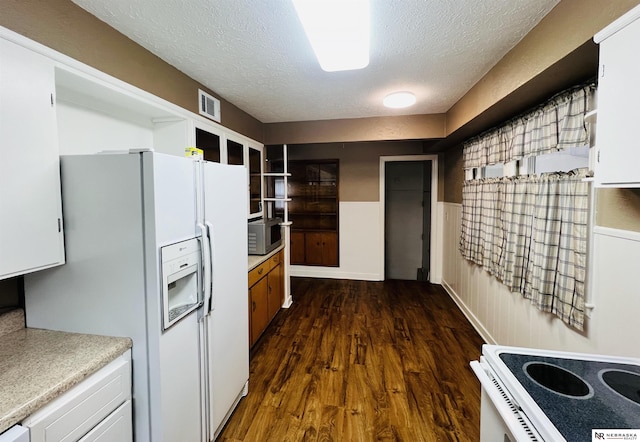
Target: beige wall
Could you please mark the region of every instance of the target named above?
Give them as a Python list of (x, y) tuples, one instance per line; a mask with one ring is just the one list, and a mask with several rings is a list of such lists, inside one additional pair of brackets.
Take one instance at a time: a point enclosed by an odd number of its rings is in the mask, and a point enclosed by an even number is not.
[[(198, 88), (203, 89), (220, 99), (215, 92), (205, 88), (198, 83), (68, 0), (1, 0), (0, 5), (0, 25), (124, 81), (191, 111), (198, 113)], [(221, 124), (231, 129), (258, 141), (263, 140), (263, 128), (262, 123), (221, 98)]]
[(443, 138), (445, 134), (445, 114), (433, 114), (431, 115), (416, 115), (389, 117), (378, 117), (332, 120), (309, 121), (265, 124), (265, 144), (300, 144), (338, 142), (402, 140), (435, 139)]
[(417, 141), (405, 142), (398, 142), (333, 143), (321, 144), (292, 145), (288, 146), (289, 159), (339, 159), (339, 198), (341, 202), (349, 201), (354, 202), (379, 201), (379, 192), (380, 156), (407, 155), (422, 154), (422, 143)]
[(462, 145), (458, 145), (447, 150), (442, 156), (440, 167), (442, 171), (443, 186), (444, 192), (442, 201), (452, 203), (462, 203), (462, 186), (464, 178), (463, 165)]
[(602, 226), (618, 229), (640, 232), (640, 189), (619, 189), (599, 189), (597, 194), (596, 217), (596, 224)]

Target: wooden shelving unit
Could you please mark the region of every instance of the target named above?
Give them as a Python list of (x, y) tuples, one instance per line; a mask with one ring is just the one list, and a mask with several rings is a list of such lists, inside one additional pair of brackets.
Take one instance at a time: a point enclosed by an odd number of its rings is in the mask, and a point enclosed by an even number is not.
[(302, 160), (289, 162), (290, 178), (288, 182), (289, 218), (292, 222), (291, 231), (291, 264), (304, 265), (331, 266), (338, 266), (339, 189), (338, 183), (339, 169), (338, 160)]

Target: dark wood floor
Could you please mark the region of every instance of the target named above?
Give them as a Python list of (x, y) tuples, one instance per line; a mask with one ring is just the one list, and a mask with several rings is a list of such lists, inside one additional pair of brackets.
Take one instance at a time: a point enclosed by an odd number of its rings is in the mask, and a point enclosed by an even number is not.
[(293, 306), (280, 312), (252, 351), (250, 366), (249, 394), (241, 402), (217, 441), (408, 441), (479, 441), (480, 386), (468, 365), (469, 361), (479, 357), (482, 340), (441, 287), (418, 281), (397, 281), (375, 282), (295, 278), (292, 282)]

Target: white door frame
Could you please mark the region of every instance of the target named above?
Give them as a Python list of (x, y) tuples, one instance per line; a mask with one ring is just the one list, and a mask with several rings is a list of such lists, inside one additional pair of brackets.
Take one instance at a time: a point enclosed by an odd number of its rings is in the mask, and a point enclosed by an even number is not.
[(382, 272), (382, 281), (385, 277), (385, 216), (385, 201), (386, 197), (385, 192), (385, 171), (387, 162), (421, 161), (431, 161), (432, 166), (431, 179), (431, 229), (430, 233), (431, 237), (429, 272), (429, 282), (435, 283), (439, 283), (439, 278), (433, 275), (439, 275), (439, 271), (434, 273), (434, 268), (439, 269), (436, 265), (438, 261), (438, 256), (441, 256), (440, 250), (441, 246), (441, 242), (437, 240), (438, 225), (439, 219), (437, 209), (438, 187), (438, 155), (405, 155), (401, 156), (380, 156), (380, 176), (379, 180), (380, 190), (380, 236), (379, 241), (381, 253), (380, 258), (380, 268)]

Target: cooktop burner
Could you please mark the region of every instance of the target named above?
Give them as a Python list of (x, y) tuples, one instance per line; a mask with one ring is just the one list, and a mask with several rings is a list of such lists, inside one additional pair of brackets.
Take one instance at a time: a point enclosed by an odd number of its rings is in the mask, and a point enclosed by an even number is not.
[(640, 405), (640, 375), (636, 373), (612, 369), (610, 370), (604, 370), (599, 373), (600, 380), (607, 386), (623, 397)]
[(523, 367), (526, 374), (536, 383), (554, 393), (572, 398), (586, 399), (593, 397), (593, 388), (578, 376), (569, 371), (558, 366), (543, 362), (526, 362)]
[(591, 440), (591, 429), (640, 429), (640, 366), (613, 362), (594, 361), (504, 352), (499, 354), (500, 358), (522, 386), (566, 440), (580, 442)]

